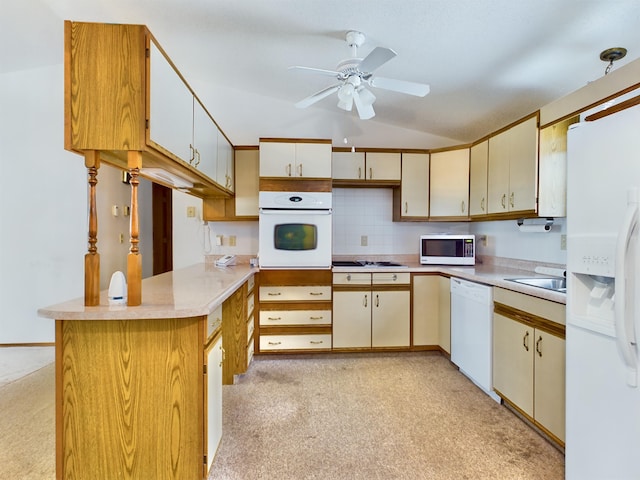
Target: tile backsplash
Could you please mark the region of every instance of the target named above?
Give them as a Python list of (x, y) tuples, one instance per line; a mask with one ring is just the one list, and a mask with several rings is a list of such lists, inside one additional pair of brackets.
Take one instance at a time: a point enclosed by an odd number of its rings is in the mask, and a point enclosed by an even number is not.
[(418, 254), (419, 235), (427, 233), (443, 232), (456, 233), (468, 233), (468, 224), (444, 222), (392, 222), (392, 188), (333, 188), (333, 255)]

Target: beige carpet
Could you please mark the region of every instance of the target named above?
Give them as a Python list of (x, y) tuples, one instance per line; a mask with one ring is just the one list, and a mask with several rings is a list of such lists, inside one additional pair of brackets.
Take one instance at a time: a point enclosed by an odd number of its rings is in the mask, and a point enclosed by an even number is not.
[[(210, 475), (209, 480), (398, 479), (549, 479), (563, 479), (564, 456), (506, 409), (491, 400), (453, 367), (448, 360), (437, 354), (404, 354), (371, 354), (258, 357), (247, 374), (239, 378), (236, 386), (224, 386), (224, 427), (223, 440)], [(54, 364), (50, 365), (0, 388), (0, 477), (14, 480), (55, 479)]]
[(456, 479), (562, 479), (564, 475), (564, 457), (561, 453), (504, 407), (493, 401), (456, 370), (448, 360), (438, 354), (375, 354), (257, 357), (248, 372), (232, 386), (225, 386), (223, 393), (224, 416), (223, 439), (208, 480), (295, 479)]
[(55, 365), (52, 363), (19, 379), (0, 387), (0, 478), (16, 480), (42, 480), (55, 479)]

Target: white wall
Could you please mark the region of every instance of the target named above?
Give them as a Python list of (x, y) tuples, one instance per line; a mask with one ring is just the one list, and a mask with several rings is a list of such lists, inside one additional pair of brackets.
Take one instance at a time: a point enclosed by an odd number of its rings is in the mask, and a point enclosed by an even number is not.
[[(63, 147), (63, 71), (62, 64), (0, 75), (0, 164), (1, 168), (0, 207), (2, 214), (0, 240), (0, 343), (27, 343), (50, 342), (54, 340), (54, 321), (37, 317), (37, 308), (84, 295), (83, 256), (87, 249), (86, 171), (82, 157), (65, 151)], [(62, 52), (62, 34), (59, 40)]]

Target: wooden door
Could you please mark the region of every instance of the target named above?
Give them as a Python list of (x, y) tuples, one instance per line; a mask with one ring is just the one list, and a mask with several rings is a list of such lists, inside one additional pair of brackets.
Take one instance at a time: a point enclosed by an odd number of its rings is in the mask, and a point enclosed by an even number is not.
[(152, 183), (152, 207), (153, 229), (153, 275), (156, 275), (173, 270), (172, 225), (172, 190), (159, 184)]

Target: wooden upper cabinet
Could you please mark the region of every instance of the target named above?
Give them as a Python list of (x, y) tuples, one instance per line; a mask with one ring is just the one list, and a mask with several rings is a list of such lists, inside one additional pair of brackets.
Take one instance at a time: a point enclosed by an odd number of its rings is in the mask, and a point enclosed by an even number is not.
[(442, 219), (467, 219), (469, 214), (469, 148), (458, 149), (432, 153), (430, 161), (430, 218), (438, 217)]
[(209, 114), (145, 26), (75, 22), (65, 21), (65, 148), (80, 153), (84, 151), (99, 151), (101, 161), (123, 169), (128, 169), (128, 151), (142, 152), (142, 176), (147, 168), (160, 168), (164, 173), (164, 180), (157, 178), (152, 180), (170, 187), (178, 186), (170, 177), (177, 177), (190, 183), (189, 193), (201, 197), (229, 196), (232, 188), (216, 182), (217, 148), (219, 129)]
[(470, 186), (469, 213), (471, 217), (487, 215), (487, 181), (488, 159), (488, 140), (485, 140), (472, 146), (470, 150)]
[(538, 137), (538, 115), (537, 114), (520, 122), (489, 139), (488, 170), (488, 214), (499, 214), (516, 212), (521, 213), (535, 213), (537, 205)]

